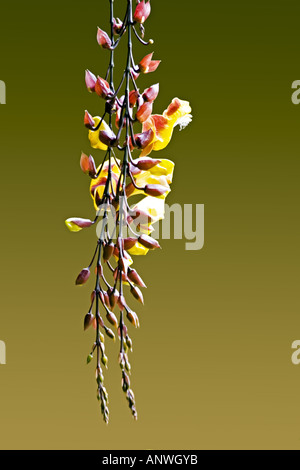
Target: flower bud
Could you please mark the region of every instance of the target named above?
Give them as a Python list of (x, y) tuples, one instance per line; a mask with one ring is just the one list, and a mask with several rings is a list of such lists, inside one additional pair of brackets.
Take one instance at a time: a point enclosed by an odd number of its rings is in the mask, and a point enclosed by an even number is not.
[(99, 138), (101, 142), (109, 147), (113, 147), (117, 145), (118, 144), (116, 136), (112, 130), (111, 129), (107, 129), (107, 130), (100, 131)]
[(84, 330), (86, 331), (92, 324), (95, 318), (93, 314), (90, 312), (85, 316), (84, 323)]
[(111, 40), (106, 32), (102, 30), (98, 27), (97, 34), (97, 41), (100, 46), (105, 49), (111, 49), (112, 45), (112, 44)]
[(144, 122), (151, 116), (153, 108), (153, 103), (151, 102), (145, 102), (138, 110), (136, 114), (136, 117), (139, 122), (142, 123)]
[(118, 18), (117, 19), (113, 18), (113, 30), (115, 35), (121, 34), (120, 33), (122, 30), (123, 26), (123, 22)]
[(95, 178), (97, 174), (97, 170), (96, 167), (95, 162), (92, 156), (88, 156), (82, 152), (80, 162), (80, 166), (83, 172), (88, 175), (92, 178)]
[(145, 101), (149, 101), (152, 102), (157, 98), (159, 91), (159, 84), (156, 84), (145, 90), (142, 96)]
[(106, 367), (108, 362), (108, 357), (105, 355), (103, 355), (101, 359), (102, 364)]
[(84, 122), (84, 124), (88, 129), (92, 130), (94, 128), (95, 124), (95, 122), (91, 115), (88, 111), (85, 111)]
[(152, 54), (149, 54), (142, 59), (139, 64), (139, 68), (140, 72), (146, 74), (152, 72), (154, 72), (158, 67), (161, 61), (159, 60), (152, 60), (153, 54), (155, 53), (150, 53)]
[(105, 99), (109, 98), (113, 96), (109, 83), (107, 81), (100, 77), (98, 77), (95, 86), (95, 91), (98, 96), (104, 99)]
[(137, 5), (137, 6), (135, 10), (133, 18), (134, 20), (135, 21), (141, 24), (142, 24), (146, 21), (149, 16), (151, 12), (151, 9), (150, 0), (147, 3), (143, 0)]
[(95, 223), (89, 219), (77, 218), (70, 218), (65, 221), (65, 223), (66, 225), (71, 232), (77, 232), (85, 228), (89, 227)]
[(136, 165), (140, 170), (147, 171), (149, 170), (155, 166), (161, 163), (161, 160), (157, 159), (153, 159), (149, 157), (145, 158), (141, 158), (136, 161)]
[(128, 273), (127, 275), (129, 280), (135, 284), (140, 285), (138, 286), (143, 287), (145, 288), (146, 286), (142, 279), (139, 275), (136, 270), (129, 267), (128, 269)]
[(113, 339), (114, 340), (115, 340), (115, 336), (113, 332), (110, 328), (105, 327), (105, 332), (109, 338)]
[(118, 327), (118, 321), (116, 317), (112, 312), (108, 311), (106, 317), (110, 324), (113, 326), (117, 329)]
[(90, 272), (89, 268), (86, 268), (81, 271), (76, 280), (76, 285), (81, 285), (85, 284), (88, 280), (90, 276)]
[(131, 107), (134, 107), (137, 102), (139, 96), (139, 92), (135, 90), (132, 90), (129, 94), (129, 103)]
[(129, 309), (127, 311), (127, 318), (134, 327), (138, 328), (139, 326), (139, 321), (138, 317), (136, 313)]
[(144, 246), (146, 248), (151, 249), (149, 250), (160, 248), (160, 246), (158, 242), (153, 238), (147, 235), (143, 234), (139, 237), (139, 239), (138, 240), (140, 244)]
[(110, 306), (113, 310), (117, 302), (119, 295), (119, 291), (118, 293), (117, 289), (112, 289), (108, 294), (109, 296)]
[(86, 70), (85, 75), (85, 80), (86, 86), (89, 92), (91, 92), (91, 93), (95, 91), (95, 86), (97, 79), (95, 75), (88, 70)]
[(153, 129), (150, 128), (150, 129), (146, 131), (139, 134), (134, 135), (137, 146), (139, 149), (143, 149), (145, 148), (153, 141), (154, 137), (154, 133)]
[(124, 248), (126, 251), (129, 250), (134, 247), (137, 242), (137, 238), (135, 237), (129, 237), (131, 238), (127, 238), (123, 240), (124, 242)]
[(131, 339), (127, 334), (126, 339), (126, 343), (129, 349), (132, 350), (132, 341)]
[(135, 298), (137, 300), (141, 303), (144, 304), (144, 302), (143, 295), (139, 288), (135, 286), (131, 286), (130, 292)]
[(113, 242), (111, 241), (105, 245), (103, 251), (103, 259), (104, 261), (108, 261), (110, 259), (114, 252), (115, 246)]
[(93, 359), (93, 355), (91, 354), (90, 353), (87, 357), (87, 364), (89, 364)]
[(122, 295), (121, 294), (118, 298), (117, 302), (118, 306), (120, 309), (120, 311), (123, 311), (126, 306), (126, 301), (124, 296)]
[(168, 190), (166, 187), (158, 184), (149, 184), (145, 186), (144, 191), (147, 195), (155, 197), (163, 196)]

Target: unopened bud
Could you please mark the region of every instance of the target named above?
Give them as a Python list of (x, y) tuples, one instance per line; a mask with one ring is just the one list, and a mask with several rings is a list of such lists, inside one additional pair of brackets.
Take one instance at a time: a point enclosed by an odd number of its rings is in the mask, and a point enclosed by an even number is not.
[(118, 144), (116, 135), (114, 133), (111, 129), (107, 129), (107, 130), (100, 131), (99, 138), (101, 142), (109, 147), (113, 147), (117, 145)]
[(86, 86), (89, 92), (91, 92), (91, 93), (95, 91), (95, 86), (97, 79), (95, 75), (88, 70), (86, 70), (85, 75), (85, 80)]
[(113, 96), (109, 83), (107, 81), (100, 77), (98, 77), (95, 86), (95, 91), (99, 97), (105, 99), (109, 98)]
[(138, 240), (140, 244), (144, 246), (146, 248), (151, 249), (149, 250), (160, 248), (160, 246), (158, 242), (156, 240), (149, 236), (144, 234), (142, 234), (139, 238)]
[(89, 268), (86, 268), (81, 271), (76, 280), (76, 285), (81, 285), (85, 284), (88, 280), (90, 276), (90, 272)]
[(146, 2), (143, 0), (137, 5), (137, 6), (135, 10), (133, 18), (134, 20), (135, 21), (141, 24), (142, 24), (146, 21), (149, 16), (151, 12), (151, 8), (150, 1)]
[(156, 85), (153, 85), (149, 88), (145, 90), (142, 96), (145, 101), (150, 101), (150, 102), (154, 101), (157, 97), (159, 92), (159, 84), (154, 84)]
[(97, 173), (95, 162), (92, 156), (87, 156), (86, 154), (82, 153), (81, 155), (80, 162), (80, 166), (83, 172), (88, 175), (92, 178), (95, 178)]
[(101, 359), (102, 364), (106, 367), (108, 362), (108, 357), (105, 355), (103, 355)]
[(84, 322), (84, 330), (86, 331), (93, 323), (95, 317), (94, 316), (90, 311), (85, 317)]
[(97, 41), (100, 46), (105, 49), (111, 49), (112, 45), (111, 40), (106, 32), (102, 30), (98, 27), (97, 34)]
[(145, 186), (144, 191), (147, 195), (155, 197), (159, 197), (164, 195), (169, 189), (164, 186), (157, 184), (149, 184)]
[(141, 303), (144, 304), (143, 294), (139, 288), (135, 286), (131, 286), (131, 290), (130, 288), (131, 293), (135, 298), (137, 300)]
[(133, 283), (145, 288), (146, 286), (142, 279), (139, 275), (135, 269), (129, 268), (128, 271), (128, 275), (127, 275), (130, 281), (134, 282)]
[(93, 355), (91, 354), (90, 353), (87, 357), (87, 364), (89, 364), (93, 359)]
[(150, 102), (145, 102), (138, 110), (136, 114), (136, 117), (139, 122), (142, 123), (144, 122), (151, 116), (153, 108), (153, 102), (152, 102), (148, 101)]
[(94, 128), (95, 124), (95, 122), (93, 118), (90, 113), (86, 110), (85, 113), (84, 120), (84, 124), (88, 129), (92, 130)]
[(110, 259), (114, 252), (115, 246), (113, 242), (111, 241), (105, 245), (103, 251), (103, 259), (104, 261), (108, 261)]
[(106, 317), (110, 324), (114, 326), (117, 330), (118, 326), (118, 321), (116, 317), (112, 312), (108, 311)]

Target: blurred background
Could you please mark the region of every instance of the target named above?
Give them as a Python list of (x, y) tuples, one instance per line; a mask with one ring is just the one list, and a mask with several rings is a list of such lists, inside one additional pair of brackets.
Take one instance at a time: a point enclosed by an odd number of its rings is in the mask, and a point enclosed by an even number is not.
[[(7, 449), (300, 449), (300, 368), (291, 363), (291, 343), (300, 338), (299, 293), (299, 149), (300, 108), (291, 103), (291, 83), (300, 78), (298, 19), (300, 11), (299, 2), (250, 1), (192, 1), (151, 0), (152, 13), (146, 24), (146, 37), (155, 39), (154, 47), (144, 48), (135, 42), (135, 56), (138, 60), (155, 49), (154, 59), (163, 59), (156, 73), (140, 78), (141, 90), (160, 81), (160, 94), (155, 104), (155, 113), (161, 113), (175, 96), (191, 101), (194, 122), (180, 134), (176, 128), (171, 144), (154, 157), (170, 158), (177, 164), (169, 204), (205, 204), (205, 246), (200, 252), (185, 251), (185, 240), (162, 241), (163, 250), (134, 261), (146, 284), (145, 307), (136, 307), (142, 328), (129, 331), (134, 343), (132, 385), (136, 395), (139, 421), (133, 422), (121, 389), (117, 344), (107, 343), (109, 369), (105, 374), (105, 384), (110, 396), (111, 421), (107, 428), (102, 421), (96, 397), (94, 366), (85, 364), (95, 333), (83, 331), (83, 318), (87, 312), (91, 285), (77, 289), (73, 283), (80, 270), (88, 264), (97, 239), (93, 230), (72, 234), (65, 228), (64, 219), (74, 216), (93, 217), (94, 212), (88, 189), (90, 183), (79, 168), (80, 153), (91, 151), (83, 123), (84, 109), (99, 115), (104, 103), (86, 91), (84, 80), (85, 68), (104, 76), (109, 54), (99, 48), (95, 38), (97, 25), (108, 30), (109, 1), (76, 2), (68, 0), (47, 2), (29, 1), (4, 2), (1, 6), (0, 55), (0, 77), (7, 85), (7, 104), (0, 107), (1, 205), (1, 260), (0, 339), (7, 344), (7, 364), (0, 367), (0, 448)], [(115, 0), (116, 15), (123, 17), (126, 1)], [(121, 75), (124, 58), (120, 47), (117, 76)], [(94, 152), (97, 163), (103, 154)]]

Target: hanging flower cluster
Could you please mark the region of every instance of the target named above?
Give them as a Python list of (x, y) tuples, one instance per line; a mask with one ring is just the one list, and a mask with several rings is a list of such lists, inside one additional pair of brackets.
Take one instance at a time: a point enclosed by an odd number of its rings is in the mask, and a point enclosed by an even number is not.
[[(88, 137), (92, 148), (105, 152), (101, 163), (98, 168), (92, 155), (81, 154), (80, 164), (82, 171), (91, 178), (90, 193), (96, 212), (95, 220), (75, 217), (67, 219), (65, 224), (73, 233), (97, 224), (98, 242), (90, 264), (80, 272), (76, 280), (77, 285), (84, 285), (89, 279), (94, 264), (96, 280), (91, 296), (90, 308), (84, 319), (84, 329), (95, 328), (96, 337), (87, 360), (89, 364), (95, 357), (96, 365), (97, 395), (105, 422), (109, 421), (108, 396), (104, 383), (103, 366), (107, 367), (108, 359), (105, 353), (105, 335), (114, 340), (117, 335), (120, 344), (119, 361), (122, 377), (122, 387), (134, 418), (137, 418), (135, 399), (130, 383), (130, 370), (129, 353), (132, 349), (132, 341), (128, 333), (127, 323), (139, 328), (139, 316), (131, 309), (129, 296), (143, 304), (142, 288), (146, 287), (141, 277), (133, 267), (132, 255), (145, 255), (161, 246), (152, 236), (153, 224), (164, 217), (164, 203), (172, 182), (174, 165), (171, 160), (150, 158), (151, 152), (164, 149), (170, 141), (175, 127), (184, 128), (192, 119), (189, 102), (175, 98), (161, 116), (153, 113), (154, 104), (159, 92), (159, 85), (155, 84), (142, 91), (137, 87), (138, 75), (154, 72), (160, 64), (160, 60), (153, 60), (153, 53), (148, 54), (136, 64), (133, 57), (132, 40), (134, 35), (144, 46), (153, 44), (152, 40), (144, 41), (144, 24), (151, 12), (150, 1), (138, 1), (134, 10), (132, 0), (128, 0), (124, 21), (114, 17), (114, 1), (110, 0), (110, 35), (98, 27), (97, 40), (99, 45), (110, 52), (110, 62), (105, 78), (97, 76), (87, 69), (85, 78), (87, 90), (104, 100), (104, 113), (100, 116), (93, 116), (86, 110), (84, 117), (84, 123), (88, 130)], [(115, 51), (121, 39), (127, 35), (127, 54), (123, 76), (118, 86), (114, 84)]]

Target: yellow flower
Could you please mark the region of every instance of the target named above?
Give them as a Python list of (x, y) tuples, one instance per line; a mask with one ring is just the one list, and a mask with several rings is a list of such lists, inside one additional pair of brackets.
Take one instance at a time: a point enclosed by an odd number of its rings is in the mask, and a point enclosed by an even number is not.
[[(107, 150), (107, 146), (100, 141), (99, 136), (101, 130), (109, 131), (110, 129), (107, 123), (103, 120), (98, 130), (96, 131), (89, 130), (89, 134), (88, 135), (90, 142), (91, 146), (96, 149), (105, 150)], [(100, 124), (101, 118), (97, 116), (96, 117), (92, 117), (95, 123), (95, 127), (96, 127)]]
[(179, 125), (181, 130), (185, 128), (192, 120), (191, 109), (189, 102), (174, 98), (168, 108), (164, 111), (163, 115), (151, 115), (143, 124), (143, 132), (153, 129), (154, 134), (154, 138), (142, 152), (141, 156), (149, 155), (152, 150), (158, 151), (164, 149), (169, 143), (172, 137), (173, 131), (176, 126)]
[[(96, 179), (92, 179), (90, 187), (90, 191), (92, 198), (94, 202), (95, 209), (98, 210), (98, 207), (103, 197), (107, 179), (109, 167), (109, 161), (106, 161), (104, 164), (102, 169), (99, 175)], [(121, 163), (117, 160), (116, 162), (112, 161), (111, 164), (111, 183), (114, 193), (116, 193), (117, 186), (118, 182), (121, 172), (119, 166), (117, 166)], [(98, 166), (97, 173), (100, 171), (101, 166)], [(111, 186), (107, 191), (111, 192)]]

